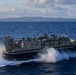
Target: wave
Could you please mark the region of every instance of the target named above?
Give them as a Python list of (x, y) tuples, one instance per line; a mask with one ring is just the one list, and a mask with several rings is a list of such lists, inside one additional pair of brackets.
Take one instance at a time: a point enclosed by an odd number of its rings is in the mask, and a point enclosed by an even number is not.
[(43, 53), (39, 53), (37, 58), (29, 60), (17, 61), (16, 60), (14, 61), (5, 60), (2, 56), (2, 52), (4, 48), (4, 46), (0, 44), (0, 67), (2, 67), (11, 65), (11, 66), (15, 65), (19, 65), (23, 63), (36, 62), (48, 62), (53, 63), (64, 60), (64, 59), (69, 60), (69, 58), (74, 57), (76, 57), (76, 53), (75, 52), (65, 51), (63, 50), (59, 51), (53, 48), (48, 48), (43, 50), (44, 52)]
[(32, 59), (30, 60), (29, 60), (25, 61), (27, 60), (23, 61), (10, 61), (6, 60), (4, 61), (0, 61), (0, 67), (10, 66), (19, 65), (23, 63), (35, 62), (39, 60), (37, 59)]

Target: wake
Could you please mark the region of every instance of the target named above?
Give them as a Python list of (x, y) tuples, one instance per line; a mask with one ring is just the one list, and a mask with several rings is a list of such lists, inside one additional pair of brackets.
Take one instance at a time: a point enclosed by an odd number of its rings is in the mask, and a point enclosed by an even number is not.
[(11, 66), (15, 65), (19, 65), (23, 63), (36, 62), (42, 62), (55, 63), (59, 61), (68, 60), (71, 58), (76, 58), (76, 53), (75, 52), (65, 51), (64, 50), (60, 51), (57, 50), (53, 48), (48, 48), (43, 50), (44, 52), (43, 53), (39, 53), (37, 58), (29, 60), (18, 61), (14, 60), (16, 61), (11, 61), (5, 60), (2, 56), (2, 52), (4, 48), (4, 46), (0, 44), (0, 67), (9, 66), (10, 65)]

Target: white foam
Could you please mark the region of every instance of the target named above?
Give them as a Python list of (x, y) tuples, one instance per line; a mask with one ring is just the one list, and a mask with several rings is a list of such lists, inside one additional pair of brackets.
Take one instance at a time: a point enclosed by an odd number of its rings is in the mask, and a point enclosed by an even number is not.
[(0, 67), (2, 67), (10, 65), (10, 66), (19, 65), (23, 63), (27, 63), (35, 61), (39, 61), (36, 59), (30, 59), (32, 60), (22, 61), (10, 61), (4, 60), (6, 61), (0, 61)]
[(46, 51), (44, 53), (40, 54), (40, 60), (44, 62), (52, 62), (53, 63), (64, 60), (64, 59), (69, 60), (69, 58), (74, 57), (72, 58), (76, 57), (76, 53), (75, 52), (65, 51), (63, 50), (59, 51), (53, 48), (49, 48), (43, 51)]

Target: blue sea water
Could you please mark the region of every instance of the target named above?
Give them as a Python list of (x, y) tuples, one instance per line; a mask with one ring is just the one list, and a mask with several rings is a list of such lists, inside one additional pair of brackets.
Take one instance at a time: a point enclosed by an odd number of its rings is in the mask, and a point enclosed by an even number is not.
[(54, 49), (48, 49), (48, 54), (42, 55), (41, 54), (41, 58), (32, 59), (23, 61), (9, 61), (2, 58), (2, 52), (1, 52), (3, 48), (3, 37), (11, 35), (14, 39), (18, 39), (24, 37), (36, 37), (42, 35), (44, 34), (42, 33), (47, 33), (50, 37), (50, 34), (62, 35), (63, 34), (67, 35), (71, 38), (76, 39), (76, 22), (0, 22), (0, 75), (76, 75), (76, 53), (70, 52), (67, 53), (66, 51), (61, 53), (60, 53)]

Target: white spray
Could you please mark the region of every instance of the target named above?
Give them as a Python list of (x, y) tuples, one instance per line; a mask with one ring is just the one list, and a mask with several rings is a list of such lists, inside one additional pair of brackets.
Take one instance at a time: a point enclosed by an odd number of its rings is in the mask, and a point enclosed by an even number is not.
[(59, 51), (53, 48), (46, 48), (48, 49), (44, 50), (45, 52), (41, 54), (39, 54), (40, 56), (40, 60), (44, 62), (52, 62), (53, 63), (64, 60), (64, 59), (68, 60), (69, 58), (74, 57), (72, 58), (76, 57), (76, 53), (68, 51), (64, 51), (64, 50)]

